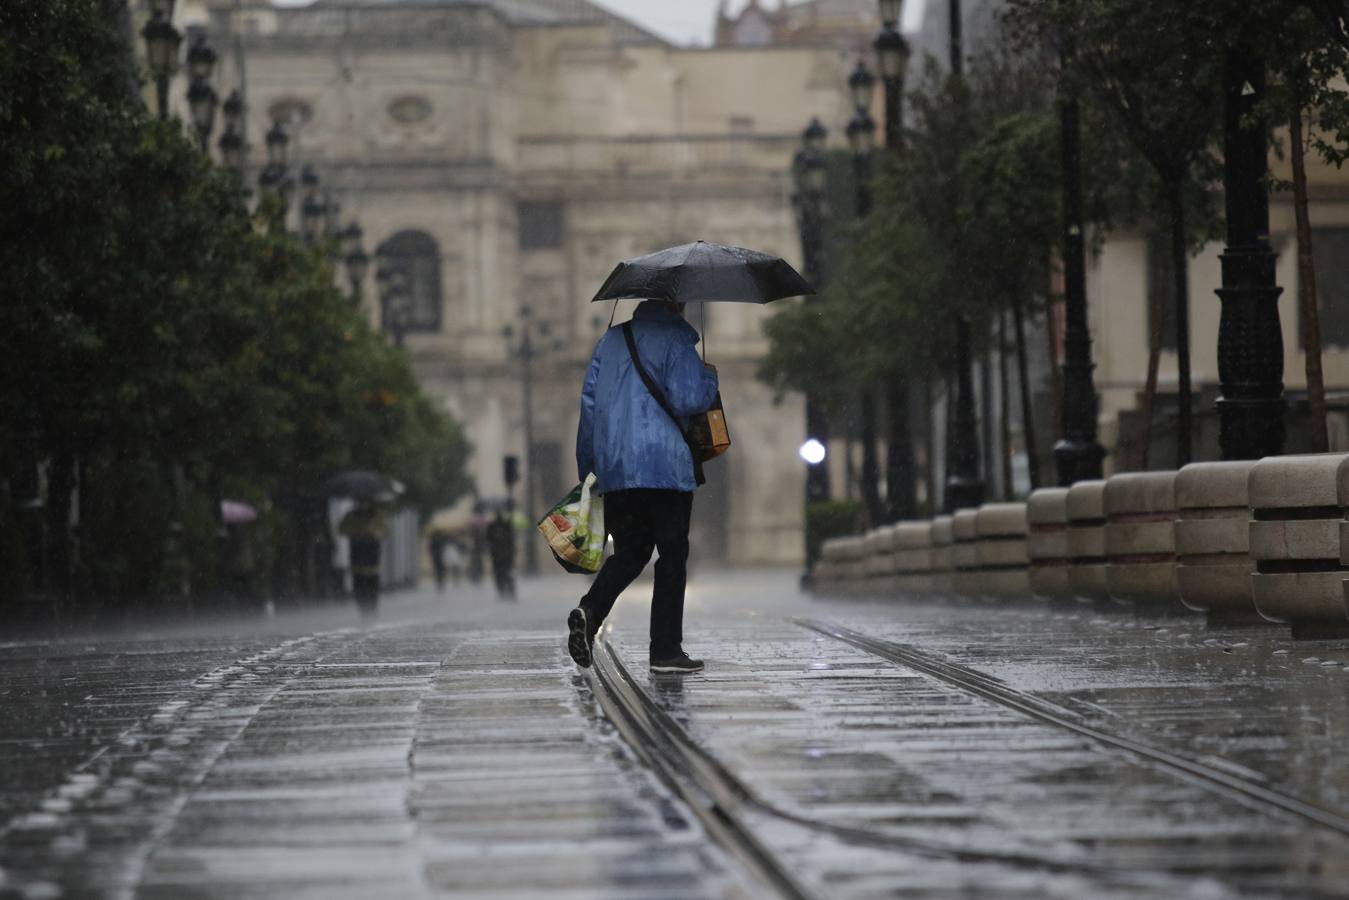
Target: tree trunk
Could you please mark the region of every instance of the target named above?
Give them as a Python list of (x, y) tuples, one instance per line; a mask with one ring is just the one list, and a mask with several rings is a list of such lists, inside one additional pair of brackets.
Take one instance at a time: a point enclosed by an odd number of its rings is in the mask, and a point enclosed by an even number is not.
[(997, 326), (998, 336), (997, 356), (998, 360), (1000, 453), (1003, 485), (1002, 494), (1004, 500), (1010, 502), (1014, 497), (1013, 477), (1011, 456), (1010, 403), (1006, 358), (1007, 354), (1006, 310), (999, 310)]
[(995, 494), (993, 480), (1000, 471), (996, 465), (996, 453), (994, 440), (995, 420), (993, 412), (992, 365), (992, 349), (986, 349), (979, 366), (979, 412), (983, 459), (982, 466), (986, 482), (986, 496)]
[(1307, 182), (1304, 157), (1303, 113), (1299, 107), (1290, 115), (1290, 141), (1298, 255), (1298, 298), (1305, 355), (1305, 367), (1310, 418), (1311, 452), (1325, 452), (1329, 450), (1325, 390), (1323, 380), (1318, 298), (1313, 255), (1313, 243), (1308, 211)]
[(877, 441), (877, 397), (875, 388), (867, 388), (862, 391), (860, 399), (862, 452), (861, 481), (862, 498), (866, 509), (869, 527), (877, 527), (885, 521), (885, 511), (879, 488), (880, 471)]
[(1040, 486), (1038, 452), (1032, 402), (1032, 393), (1028, 372), (1028, 361), (1023, 316), (1022, 302), (1019, 294), (1013, 294), (1011, 301), (1022, 412), (1023, 440), (1026, 453), (1030, 486), (1033, 491)]
[(915, 464), (911, 429), (909, 380), (897, 375), (891, 378), (886, 393), (888, 404), (888, 424), (886, 488), (886, 522), (895, 522), (912, 518), (916, 515), (915, 476)]
[(938, 494), (937, 468), (935, 459), (937, 450), (936, 438), (935, 395), (932, 376), (929, 372), (923, 379), (925, 422), (924, 436), (925, 444), (924, 475), (927, 495), (922, 514), (928, 517), (935, 516), (939, 507)]
[(49, 537), (49, 564), (47, 585), (54, 617), (58, 620), (69, 605), (72, 581), (72, 537), (70, 525), (70, 507), (75, 484), (75, 458), (69, 451), (61, 450), (52, 455), (48, 468), (47, 495), (47, 533)]
[(1136, 437), (1138, 444), (1135, 460), (1135, 469), (1144, 471), (1149, 467), (1154, 399), (1156, 393), (1161, 346), (1161, 327), (1162, 311), (1159, 307), (1160, 298), (1153, 292), (1149, 292), (1148, 303), (1148, 357), (1146, 378), (1143, 396), (1140, 403), (1138, 430)]
[(1188, 464), (1192, 457), (1192, 401), (1189, 340), (1188, 253), (1186, 245), (1184, 201), (1181, 180), (1177, 179), (1168, 186), (1168, 210), (1170, 230), (1170, 246), (1173, 280), (1173, 298), (1175, 313), (1175, 332), (1178, 368), (1178, 415), (1176, 433), (1176, 469)]

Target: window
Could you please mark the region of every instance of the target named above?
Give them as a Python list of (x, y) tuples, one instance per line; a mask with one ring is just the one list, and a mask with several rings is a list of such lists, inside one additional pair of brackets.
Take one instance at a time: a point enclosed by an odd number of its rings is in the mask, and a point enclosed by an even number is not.
[[(1312, 231), (1313, 260), (1318, 300), (1320, 333), (1322, 346), (1349, 347), (1349, 228), (1317, 228)], [(1299, 315), (1299, 344), (1305, 346), (1305, 340), (1301, 332), (1301, 319)]]
[(561, 201), (521, 201), (517, 207), (519, 246), (521, 250), (552, 249), (561, 247), (563, 240), (563, 216)]
[[(420, 231), (401, 231), (379, 246), (377, 253), (379, 265), (404, 273), (407, 285), (407, 307), (406, 330), (414, 332), (435, 332), (440, 330), (442, 304), (439, 246), (430, 235)], [(397, 298), (381, 296), (381, 324), (386, 331), (392, 331), (394, 326), (395, 303), (389, 302)]]
[(390, 117), (397, 122), (405, 125), (418, 123), (430, 118), (433, 111), (432, 104), (426, 98), (418, 96), (403, 96), (392, 101), (388, 106), (387, 110)]
[(1165, 230), (1149, 232), (1146, 241), (1147, 297), (1149, 316), (1154, 310), (1160, 312), (1160, 349), (1175, 351), (1177, 346), (1176, 337), (1176, 307), (1174, 293), (1174, 280), (1169, 237)]
[(313, 107), (305, 101), (294, 97), (279, 99), (270, 105), (268, 110), (269, 118), (273, 121), (280, 122), (289, 132), (293, 133), (308, 123), (313, 118)]

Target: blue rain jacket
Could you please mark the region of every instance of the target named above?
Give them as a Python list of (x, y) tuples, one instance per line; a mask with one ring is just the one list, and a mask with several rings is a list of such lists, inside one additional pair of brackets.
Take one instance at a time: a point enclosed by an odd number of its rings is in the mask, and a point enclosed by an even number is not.
[[(599, 492), (643, 487), (691, 491), (696, 489), (692, 459), (681, 430), (688, 422), (684, 418), (678, 427), (650, 393), (633, 366), (621, 327), (612, 327), (600, 339), (587, 370), (582, 393), (576, 453), (579, 479), (594, 471)], [(643, 367), (662, 388), (672, 409), (683, 418), (705, 411), (711, 406), (719, 386), (716, 374), (704, 366), (696, 349), (698, 332), (671, 309), (656, 301), (645, 301), (638, 308), (633, 318), (634, 336)]]

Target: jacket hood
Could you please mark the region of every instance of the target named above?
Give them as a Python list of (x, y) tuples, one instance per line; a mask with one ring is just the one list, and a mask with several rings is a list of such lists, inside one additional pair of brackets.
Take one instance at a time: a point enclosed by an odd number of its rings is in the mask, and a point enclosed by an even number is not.
[(652, 300), (645, 300), (637, 308), (633, 316), (634, 320), (664, 324), (671, 326), (677, 329), (680, 339), (691, 345), (695, 345), (701, 340), (697, 330), (682, 317), (670, 309), (664, 301)]

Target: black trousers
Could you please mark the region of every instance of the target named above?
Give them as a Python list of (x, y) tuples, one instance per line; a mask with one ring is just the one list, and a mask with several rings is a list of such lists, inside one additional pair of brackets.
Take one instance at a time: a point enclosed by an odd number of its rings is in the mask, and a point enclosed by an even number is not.
[(650, 654), (652, 658), (664, 658), (681, 652), (683, 611), (693, 492), (657, 489), (631, 489), (607, 492), (603, 497), (606, 528), (614, 540), (614, 554), (605, 562), (581, 604), (595, 628), (607, 617), (618, 597), (644, 569), (654, 549), (660, 551), (654, 573), (655, 579), (650, 618)]

